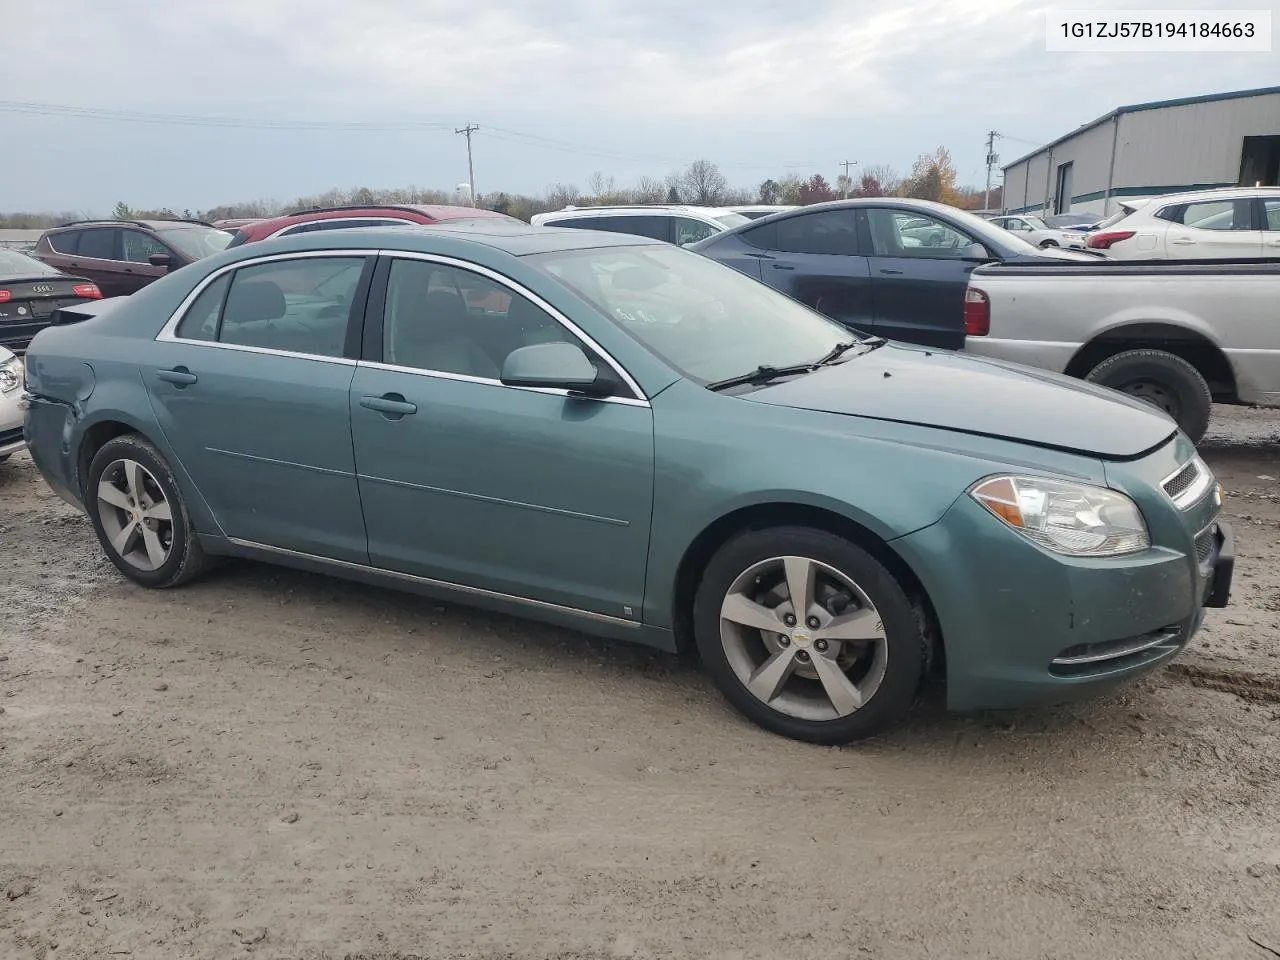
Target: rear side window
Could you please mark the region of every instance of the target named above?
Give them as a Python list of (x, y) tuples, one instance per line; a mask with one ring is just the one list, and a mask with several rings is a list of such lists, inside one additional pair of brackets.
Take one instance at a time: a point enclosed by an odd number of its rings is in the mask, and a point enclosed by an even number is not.
[(652, 215), (627, 215), (625, 216), (603, 216), (599, 218), (597, 228), (607, 231), (650, 238), (670, 242), (672, 218)]
[(207, 341), (217, 340), (218, 326), (223, 304), (231, 279), (231, 274), (227, 273), (220, 277), (205, 288), (192, 304), (177, 327), (176, 334), (179, 338)]
[(774, 250), (805, 254), (848, 255), (858, 255), (855, 212), (851, 210), (831, 210), (790, 217), (778, 222)]
[(705, 239), (720, 231), (715, 227), (707, 223), (686, 217), (674, 217), (674, 242), (679, 245), (690, 244)]
[(241, 268), (233, 273), (223, 308), (217, 338), (218, 342), (325, 357), (341, 357), (344, 349), (349, 315), (366, 261), (361, 257), (318, 257), (279, 261)]
[(1182, 208), (1179, 222), (1188, 227), (1207, 230), (1246, 230), (1250, 228), (1247, 202), (1227, 200), (1185, 204)]
[(1264, 212), (1264, 216), (1263, 229), (1267, 231), (1280, 231), (1280, 200), (1267, 200), (1263, 202)]
[(77, 255), (88, 258), (112, 260), (118, 259), (118, 246), (117, 239), (120, 232), (117, 228), (85, 229), (81, 234), (78, 246)]
[(544, 223), (545, 226), (552, 227), (564, 227), (580, 229), (593, 229), (597, 228), (597, 223), (600, 218), (593, 216), (588, 217), (575, 217), (556, 220), (549, 220)]
[(77, 253), (81, 231), (67, 231), (61, 233), (51, 234), (49, 240), (50, 248), (59, 253), (73, 255)]

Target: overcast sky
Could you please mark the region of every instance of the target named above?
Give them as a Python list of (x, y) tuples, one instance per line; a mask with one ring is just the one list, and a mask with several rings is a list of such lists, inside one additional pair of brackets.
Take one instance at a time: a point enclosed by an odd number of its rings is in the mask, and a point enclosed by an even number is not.
[[(538, 192), (556, 181), (584, 186), (596, 169), (627, 183), (644, 174), (659, 176), (698, 157), (716, 161), (734, 184), (747, 186), (789, 172), (836, 177), (843, 159), (908, 168), (916, 155), (944, 143), (953, 153), (962, 183), (982, 184), (985, 134), (992, 128), (1010, 136), (997, 147), (1005, 162), (1121, 104), (1280, 84), (1280, 54), (1046, 54), (1046, 11), (1117, 6), (1085, 0), (1056, 4), (1025, 0), (303, 0), (0, 0), (5, 56), (0, 57), (0, 100), (250, 122), (246, 125), (166, 125), (99, 116), (1, 111), (0, 210), (71, 210), (105, 214), (117, 199), (135, 206), (203, 207), (238, 200), (293, 197), (337, 186), (425, 186), (449, 189), (466, 179), (465, 142), (452, 129), (473, 121), (478, 191)], [(1127, 0), (1125, 8), (1273, 8), (1278, 0), (1231, 3)], [(361, 129), (353, 125), (419, 124), (414, 130)]]

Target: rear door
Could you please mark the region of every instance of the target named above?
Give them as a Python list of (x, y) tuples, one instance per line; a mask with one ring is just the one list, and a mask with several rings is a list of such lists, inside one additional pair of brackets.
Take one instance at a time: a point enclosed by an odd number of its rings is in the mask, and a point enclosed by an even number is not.
[(124, 277), (121, 259), (121, 229), (114, 227), (87, 227), (80, 232), (76, 254), (63, 270), (86, 277), (98, 285), (104, 297), (123, 296), (133, 292), (134, 288)]
[(834, 209), (796, 214), (755, 227), (742, 235), (744, 240), (761, 248), (759, 257), (761, 278), (770, 286), (852, 328), (867, 332), (873, 329), (875, 321), (869, 265), (859, 246), (856, 211), (852, 209)]
[(963, 301), (970, 274), (979, 263), (963, 258), (975, 238), (931, 215), (887, 207), (865, 208), (865, 227), (871, 254), (869, 261), (874, 303), (875, 333), (886, 338), (948, 349), (959, 349), (964, 346)]
[(1224, 199), (1189, 203), (1163, 209), (1156, 214), (1158, 219), (1170, 221), (1168, 227), (1164, 230), (1163, 245), (1164, 256), (1169, 259), (1224, 259), (1261, 257), (1263, 248), (1263, 231), (1253, 223), (1253, 202), (1247, 199), (1238, 200)]
[(605, 215), (598, 218), (597, 229), (618, 233), (646, 237), (667, 242), (673, 242), (672, 226), (673, 221), (672, 217), (653, 215), (628, 215)]
[(349, 390), (355, 368), (355, 338), (347, 334), (361, 316), (373, 260), (360, 251), (327, 251), (247, 263), (214, 279), (197, 297), (174, 327), (167, 326), (148, 350), (141, 369), (160, 427), (228, 537), (248, 543), (362, 564), (367, 562), (367, 546), (350, 434)]
[(1257, 203), (1257, 217), (1262, 229), (1263, 256), (1270, 257), (1280, 257), (1280, 199), (1259, 199)]

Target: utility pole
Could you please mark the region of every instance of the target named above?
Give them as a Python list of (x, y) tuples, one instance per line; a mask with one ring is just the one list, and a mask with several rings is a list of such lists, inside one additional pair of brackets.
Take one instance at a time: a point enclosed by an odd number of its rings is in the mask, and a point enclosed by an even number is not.
[(469, 181), (468, 179), (471, 206), (476, 206), (476, 194), (474, 180), (474, 173), (472, 149), (472, 134), (480, 128), (476, 125), (468, 123), (464, 128), (455, 129), (455, 134), (465, 134), (467, 142), (468, 171)]
[(990, 206), (990, 200), (992, 173), (994, 165), (998, 162), (999, 157), (994, 150), (996, 139), (1002, 136), (995, 130), (989, 132), (986, 146), (987, 146), (986, 166), (987, 170), (986, 181), (986, 188), (983, 207), (984, 211), (989, 210)]
[(848, 187), (851, 183), (850, 174), (850, 166), (857, 165), (858, 161), (854, 160), (846, 160), (838, 162), (844, 169), (844, 178), (845, 188), (843, 194), (843, 198), (848, 198)]

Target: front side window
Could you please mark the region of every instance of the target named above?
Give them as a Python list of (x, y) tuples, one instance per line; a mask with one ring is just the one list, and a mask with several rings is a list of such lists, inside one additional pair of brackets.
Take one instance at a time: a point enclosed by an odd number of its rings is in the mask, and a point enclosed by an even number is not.
[(229, 275), (229, 285), (221, 287), (222, 277), (205, 289), (192, 305), (178, 327), (178, 336), (236, 345), (326, 357), (341, 357), (344, 349), (350, 311), (366, 260), (360, 257), (319, 257), (277, 261), (240, 268)]
[(120, 232), (117, 228), (94, 228), (83, 231), (80, 238), (77, 253), (81, 257), (106, 260), (115, 260), (119, 257), (117, 239)]
[(149, 257), (158, 254), (170, 255), (168, 248), (154, 237), (139, 230), (122, 230), (123, 241), (122, 245), (123, 259), (128, 262), (143, 264), (149, 263)]
[(686, 217), (674, 217), (674, 242), (679, 245), (690, 244), (705, 239), (720, 231), (714, 226), (701, 221)]
[(418, 260), (400, 259), (393, 261), (388, 277), (382, 327), (382, 358), (385, 363), (426, 371), (495, 380), (499, 379), (506, 357), (514, 350), (527, 345), (557, 341), (583, 344), (546, 312), (526, 298), (487, 276), (454, 266)]
[(881, 208), (873, 208), (866, 211), (874, 255), (888, 257), (910, 257), (936, 259), (957, 259), (963, 257), (968, 246), (974, 242), (972, 238), (947, 224), (930, 216)]
[(698, 254), (675, 247), (655, 245), (560, 251), (529, 256), (526, 260), (575, 292), (638, 342), (689, 378), (703, 384), (742, 374), (763, 365), (780, 366), (816, 360), (852, 335), (847, 329), (752, 278)]

